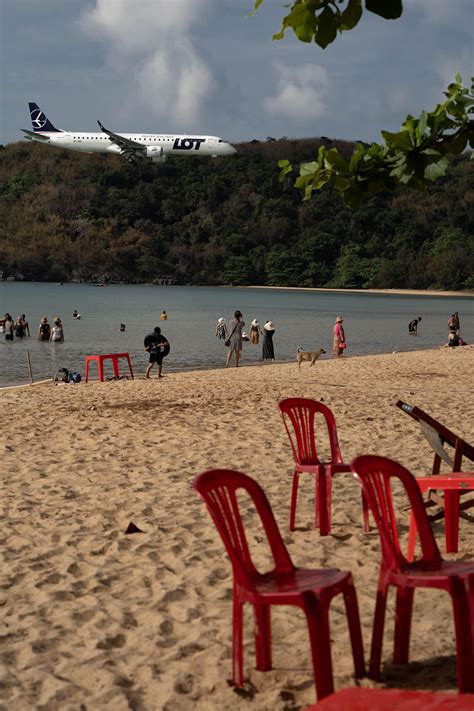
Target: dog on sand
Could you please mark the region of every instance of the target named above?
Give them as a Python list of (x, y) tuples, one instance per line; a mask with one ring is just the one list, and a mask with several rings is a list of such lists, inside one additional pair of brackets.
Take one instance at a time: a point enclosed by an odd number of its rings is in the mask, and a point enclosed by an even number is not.
[(298, 348), (296, 357), (299, 369), (303, 361), (310, 361), (310, 366), (314, 366), (315, 362), (319, 359), (321, 355), (327, 353), (323, 348), (319, 348), (311, 352), (307, 351), (304, 351), (300, 348)]

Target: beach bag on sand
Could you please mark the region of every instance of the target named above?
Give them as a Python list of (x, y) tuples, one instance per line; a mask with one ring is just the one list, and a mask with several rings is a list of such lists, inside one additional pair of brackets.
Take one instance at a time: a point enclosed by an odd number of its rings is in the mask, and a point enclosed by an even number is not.
[(54, 377), (54, 382), (63, 382), (68, 383), (69, 381), (69, 373), (68, 369), (64, 368), (59, 368), (61, 369), (58, 369)]

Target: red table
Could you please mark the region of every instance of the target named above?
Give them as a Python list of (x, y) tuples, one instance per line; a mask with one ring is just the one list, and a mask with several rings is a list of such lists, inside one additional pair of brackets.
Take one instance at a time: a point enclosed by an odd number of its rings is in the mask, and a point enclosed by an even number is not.
[[(460, 492), (468, 490), (474, 490), (474, 472), (460, 472), (447, 475), (435, 475), (416, 479), (422, 493), (431, 490), (444, 490), (445, 526), (446, 553), (458, 552), (459, 514), (459, 504)], [(410, 518), (407, 555), (407, 561), (413, 561), (417, 535), (416, 523), (412, 512)]]
[(353, 687), (342, 690), (325, 698), (318, 703), (307, 707), (305, 711), (421, 711), (474, 711), (474, 694), (464, 694), (424, 691), (419, 691), (392, 689), (374, 689)]
[(88, 382), (89, 370), (89, 366), (90, 362), (97, 362), (99, 380), (104, 381), (104, 361), (111, 359), (115, 378), (119, 378), (119, 368), (118, 363), (119, 359), (125, 359), (127, 362), (130, 374), (132, 379), (134, 379), (131, 361), (128, 353), (116, 353), (112, 354), (87, 355), (85, 361), (85, 381)]

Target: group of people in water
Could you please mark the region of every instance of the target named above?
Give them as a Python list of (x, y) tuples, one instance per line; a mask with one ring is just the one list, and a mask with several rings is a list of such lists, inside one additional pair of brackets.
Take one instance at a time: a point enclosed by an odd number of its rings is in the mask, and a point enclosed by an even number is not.
[[(19, 315), (15, 321), (8, 312), (4, 317), (0, 319), (0, 334), (3, 334), (6, 341), (13, 341), (15, 338), (22, 339), (31, 335), (29, 325), (25, 314)], [(44, 316), (41, 320), (39, 325), (37, 337), (39, 341), (43, 341), (64, 342), (64, 332), (62, 322), (59, 316), (55, 317), (52, 325), (48, 322), (48, 317)]]
[(0, 319), (0, 333), (4, 335), (6, 341), (13, 341), (15, 337), (21, 339), (22, 339), (26, 336), (30, 336), (29, 324), (26, 318), (25, 314), (19, 315), (15, 321), (9, 313), (5, 313), (4, 317)]
[[(462, 346), (467, 344), (461, 336), (460, 331), (460, 318), (458, 312), (454, 312), (450, 317), (447, 324), (448, 330), (448, 341), (446, 345), (450, 347)], [(422, 318), (418, 317), (411, 321), (408, 326), (409, 335), (417, 335), (418, 324), (421, 322)]]

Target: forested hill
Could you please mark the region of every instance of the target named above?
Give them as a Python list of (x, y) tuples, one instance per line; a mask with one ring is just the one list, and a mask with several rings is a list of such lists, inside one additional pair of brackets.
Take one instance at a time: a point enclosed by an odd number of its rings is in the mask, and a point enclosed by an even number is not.
[[(295, 163), (314, 158), (320, 141), (313, 139), (254, 142), (238, 146), (238, 155), (221, 159), (173, 159), (161, 166), (146, 162), (131, 166), (117, 157), (86, 155), (24, 142), (11, 144), (0, 150), (0, 269), (5, 277), (22, 275), (25, 279), (52, 281), (107, 279), (126, 282), (150, 282), (168, 279), (177, 284), (256, 284), (301, 286), (474, 289), (474, 161), (455, 159), (446, 175), (425, 193), (405, 192), (374, 197), (356, 213), (349, 211), (332, 190), (326, 190), (306, 203), (299, 192), (278, 182), (277, 159), (286, 157)], [(353, 150), (350, 144), (336, 141), (332, 143), (347, 155)]]

